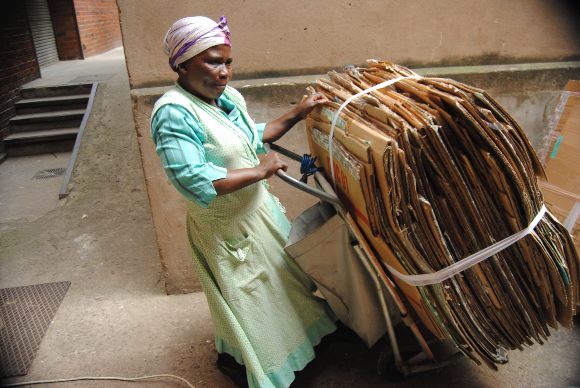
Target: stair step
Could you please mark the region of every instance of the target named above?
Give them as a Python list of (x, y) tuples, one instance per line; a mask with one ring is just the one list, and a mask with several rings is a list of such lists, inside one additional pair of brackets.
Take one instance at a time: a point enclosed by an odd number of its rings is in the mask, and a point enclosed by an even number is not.
[(18, 133), (13, 133), (4, 139), (5, 150), (8, 156), (22, 156), (71, 151), (74, 147), (79, 128), (57, 128), (57, 129), (37, 131), (33, 131)]
[(73, 110), (68, 110), (49, 112), (45, 112), (35, 113), (16, 115), (10, 119), (11, 124), (27, 123), (32, 122), (37, 122), (56, 121), (62, 119), (67, 119), (79, 116), (82, 118), (85, 112), (85, 109), (77, 109)]
[(43, 154), (73, 151), (76, 139), (72, 138), (73, 139), (64, 139), (42, 142), (16, 143), (6, 147), (6, 151), (9, 157), (24, 156)]
[(55, 96), (46, 97), (34, 98), (28, 98), (17, 101), (15, 105), (19, 106), (22, 105), (55, 105), (61, 102), (82, 101), (87, 101), (91, 94), (81, 94), (77, 95)]
[(65, 110), (75, 110), (85, 108), (89, 100), (90, 94), (82, 94), (80, 95), (56, 96), (36, 98), (28, 98), (20, 100), (15, 103), (16, 114), (19, 115), (52, 111), (56, 109)]
[(62, 111), (46, 112), (23, 114), (18, 115), (10, 119), (11, 131), (14, 132), (33, 131), (45, 129), (79, 127), (86, 109), (75, 109), (73, 110), (66, 110)]
[(50, 141), (54, 140), (75, 138), (78, 132), (79, 128), (57, 128), (55, 129), (43, 130), (20, 132), (9, 134), (4, 140), (4, 144), (7, 146), (18, 143), (25, 143), (45, 141)]
[(92, 86), (91, 82), (86, 84), (65, 85), (49, 87), (31, 88), (25, 88), (21, 89), (20, 94), (22, 98), (38, 98), (54, 96), (62, 96), (71, 95), (88, 94), (90, 93)]

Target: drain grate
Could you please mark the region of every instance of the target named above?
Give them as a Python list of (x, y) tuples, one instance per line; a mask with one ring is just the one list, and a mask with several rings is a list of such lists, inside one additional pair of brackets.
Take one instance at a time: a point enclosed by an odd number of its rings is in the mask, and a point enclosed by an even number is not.
[(21, 376), (26, 374), (34, 358), (42, 340), (60, 305), (70, 285), (69, 281), (62, 282), (39, 284), (28, 286), (0, 289), (0, 319), (4, 325), (0, 328), (0, 377)]
[(45, 179), (52, 178), (64, 175), (66, 168), (61, 167), (61, 168), (46, 169), (38, 171), (33, 177), (32, 179)]

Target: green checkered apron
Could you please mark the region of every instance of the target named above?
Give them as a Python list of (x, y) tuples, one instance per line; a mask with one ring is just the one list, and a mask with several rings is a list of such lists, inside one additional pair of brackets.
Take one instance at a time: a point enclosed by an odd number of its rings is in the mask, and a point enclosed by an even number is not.
[[(192, 201), (188, 201), (187, 227), (193, 254), (193, 262), (208, 301), (213, 320), (217, 351), (229, 354), (246, 367), (250, 387), (287, 387), (294, 379), (294, 371), (300, 370), (314, 358), (313, 346), (319, 343), (322, 337), (335, 330), (332, 315), (325, 302), (311, 295), (315, 286), (283, 250), (291, 226), (278, 199), (269, 192), (267, 182), (261, 181), (230, 194), (217, 196), (206, 209)], [(217, 108), (176, 87), (167, 93), (156, 103), (152, 116), (160, 106), (170, 103), (181, 105), (191, 112), (204, 129), (206, 137), (204, 145), (207, 161), (229, 169), (252, 168), (259, 164), (256, 149), (259, 141), (255, 126), (248, 114), (244, 99), (235, 89), (227, 87), (223, 95), (236, 105), (254, 134), (253, 142)]]

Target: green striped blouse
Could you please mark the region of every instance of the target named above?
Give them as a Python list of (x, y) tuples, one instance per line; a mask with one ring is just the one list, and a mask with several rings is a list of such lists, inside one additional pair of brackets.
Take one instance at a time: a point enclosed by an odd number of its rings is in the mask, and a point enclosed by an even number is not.
[[(223, 167), (206, 161), (205, 152), (203, 145), (205, 140), (204, 130), (193, 116), (184, 108), (176, 104), (168, 104), (161, 107), (156, 113), (152, 120), (152, 137), (156, 145), (156, 151), (171, 182), (181, 194), (206, 208), (217, 195), (212, 182), (226, 177), (228, 171)], [(253, 134), (244, 121), (239, 111), (232, 102), (222, 95), (218, 100), (218, 106), (223, 109), (223, 114), (245, 133), (252, 142)], [(258, 154), (264, 152), (261, 141), (266, 123), (256, 124), (259, 140)]]

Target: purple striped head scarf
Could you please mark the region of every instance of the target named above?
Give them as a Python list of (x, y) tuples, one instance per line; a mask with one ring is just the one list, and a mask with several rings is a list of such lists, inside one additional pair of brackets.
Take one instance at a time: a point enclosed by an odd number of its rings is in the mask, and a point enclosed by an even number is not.
[(169, 64), (175, 72), (178, 65), (184, 62), (207, 49), (216, 45), (225, 44), (231, 46), (230, 33), (225, 15), (221, 17), (219, 23), (203, 16), (197, 16), (183, 18), (175, 22), (167, 32), (164, 41), (164, 49), (169, 58)]

